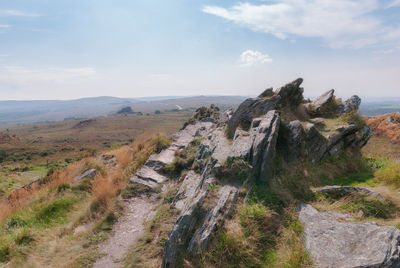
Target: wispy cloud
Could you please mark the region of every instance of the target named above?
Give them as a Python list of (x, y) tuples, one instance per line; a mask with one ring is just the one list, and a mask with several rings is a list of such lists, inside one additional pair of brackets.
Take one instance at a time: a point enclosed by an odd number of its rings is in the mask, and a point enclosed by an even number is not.
[(386, 8), (390, 8), (400, 6), (400, 0), (394, 0), (390, 2), (386, 7)]
[(239, 60), (239, 65), (243, 67), (249, 67), (254, 65), (258, 65), (272, 62), (272, 58), (267, 54), (264, 54), (259, 51), (251, 50), (246, 50), (240, 55)]
[(90, 67), (70, 68), (38, 68), (40, 69), (32, 68), (28, 68), (20, 66), (4, 66), (0, 68), (0, 80), (7, 81), (19, 84), (26, 84), (38, 82), (61, 82), (59, 83), (67, 82), (76, 81), (89, 78), (95, 75), (96, 73), (95, 69)]
[(12, 25), (6, 24), (0, 24), (0, 29), (7, 29), (12, 27)]
[[(399, 29), (398, 25), (387, 25), (382, 17), (374, 16), (374, 12), (385, 8), (381, 1), (377, 0), (366, 0), (362, 1), (344, 0), (337, 0), (333, 1), (323, 0), (277, 0), (275, 1), (269, 1), (268, 4), (255, 4), (243, 2), (228, 8), (216, 6), (204, 6), (203, 12), (217, 16), (251, 29), (252, 30), (271, 34), (278, 38), (283, 39), (296, 37), (314, 37), (321, 38), (327, 46), (334, 48), (360, 48), (371, 45), (394, 42), (399, 41), (400, 37), (395, 33)], [(400, 0), (394, 2), (400, 2)]]
[(0, 10), (0, 15), (5, 16), (10, 16), (27, 17), (39, 17), (40, 15), (40, 14), (28, 12), (23, 11), (19, 10), (7, 9), (3, 9), (5, 10)]

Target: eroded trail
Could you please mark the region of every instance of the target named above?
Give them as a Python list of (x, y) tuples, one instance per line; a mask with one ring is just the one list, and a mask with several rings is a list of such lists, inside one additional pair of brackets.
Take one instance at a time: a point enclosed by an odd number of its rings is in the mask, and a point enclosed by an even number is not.
[(93, 266), (95, 268), (115, 268), (123, 266), (123, 262), (129, 250), (138, 240), (142, 235), (144, 231), (144, 224), (151, 219), (154, 215), (152, 212), (155, 205), (153, 201), (145, 196), (128, 199), (125, 202), (125, 210), (124, 215), (120, 217), (113, 227), (113, 235), (108, 239), (99, 245), (99, 253), (104, 255), (95, 262)]

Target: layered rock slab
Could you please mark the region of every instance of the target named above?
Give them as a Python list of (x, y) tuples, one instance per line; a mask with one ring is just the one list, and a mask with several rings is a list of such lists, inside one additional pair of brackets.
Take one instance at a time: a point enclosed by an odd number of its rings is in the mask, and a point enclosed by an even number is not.
[(304, 204), (299, 207), (299, 218), (304, 227), (303, 235), (306, 248), (313, 259), (314, 265), (318, 268), (333, 268), (392, 267), (400, 267), (400, 232), (397, 228), (389, 226), (380, 226), (373, 222), (362, 223), (348, 222), (352, 219), (348, 215), (335, 212), (320, 212), (311, 206)]

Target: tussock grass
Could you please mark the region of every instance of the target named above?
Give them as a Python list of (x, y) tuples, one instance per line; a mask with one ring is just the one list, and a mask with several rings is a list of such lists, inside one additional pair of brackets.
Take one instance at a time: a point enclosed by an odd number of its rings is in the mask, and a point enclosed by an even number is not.
[[(159, 135), (154, 138), (150, 137), (137, 138), (131, 146), (123, 146), (111, 152), (117, 157), (118, 165), (110, 167), (106, 166), (100, 161), (93, 157), (72, 163), (65, 168), (56, 170), (42, 183), (22, 191), (15, 191), (9, 198), (3, 199), (1, 206), (6, 209), (1, 211), (2, 222), (0, 226), (0, 245), (8, 245), (8, 248), (1, 248), (0, 257), (0, 262), (10, 261), (10, 267), (18, 267), (25, 266), (28, 262), (35, 266), (42, 267), (51, 266), (49, 267), (59, 266), (62, 258), (69, 267), (88, 267), (96, 258), (96, 245), (106, 238), (118, 216), (120, 208), (117, 196), (126, 186), (130, 177), (145, 161), (150, 154), (168, 144), (168, 140)], [(88, 178), (75, 182), (73, 178), (90, 168), (96, 168), (99, 172), (94, 179)], [(87, 231), (78, 235), (74, 235), (74, 229), (83, 224), (90, 224), (91, 228)], [(62, 245), (66, 247), (64, 251), (59, 250)]]

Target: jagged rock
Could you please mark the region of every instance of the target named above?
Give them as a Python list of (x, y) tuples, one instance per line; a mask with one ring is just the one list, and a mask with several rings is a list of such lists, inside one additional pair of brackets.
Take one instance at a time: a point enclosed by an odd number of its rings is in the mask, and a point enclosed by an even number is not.
[(314, 125), (315, 124), (307, 123), (306, 128), (305, 149), (307, 156), (308, 159), (313, 163), (315, 163), (321, 160), (325, 153), (327, 148), (327, 144), (328, 142), (326, 138), (318, 131)]
[(200, 180), (197, 178), (188, 175), (185, 180), (187, 180), (186, 187), (189, 180), (193, 180), (196, 184), (195, 188), (182, 187), (178, 192), (181, 196), (185, 192), (186, 199), (183, 203), (183, 209), (169, 234), (165, 244), (163, 258), (161, 267), (168, 268), (176, 267), (177, 256), (180, 251), (185, 249), (193, 235), (196, 225), (202, 217), (200, 212), (202, 203), (207, 196), (210, 184), (216, 180), (211, 174), (210, 169), (206, 169), (203, 173)]
[(353, 95), (347, 100), (346, 100), (344, 104), (340, 104), (338, 107), (339, 114), (340, 113), (346, 113), (353, 112), (357, 112), (361, 103), (361, 97), (360, 99), (357, 95)]
[(336, 112), (336, 105), (334, 93), (334, 89), (331, 89), (323, 94), (311, 103), (310, 103), (306, 105), (307, 111), (311, 116), (323, 116), (330, 115), (335, 112)]
[(275, 96), (261, 98), (257, 97), (258, 98), (250, 98), (241, 103), (230, 119), (227, 124), (227, 133), (228, 137), (233, 137), (237, 127), (240, 126), (243, 130), (248, 130), (251, 125), (252, 119), (265, 114), (270, 110), (274, 110), (281, 97), (280, 95), (273, 95)]
[(283, 137), (285, 144), (284, 153), (285, 159), (289, 162), (295, 161), (296, 160), (301, 157), (303, 153), (304, 141), (304, 132), (303, 127), (300, 121), (299, 120), (295, 120), (295, 121), (290, 122), (285, 125), (284, 128), (285, 129)]
[(75, 177), (75, 178), (72, 179), (75, 181), (79, 181), (85, 178), (89, 178), (93, 179), (97, 174), (98, 173), (96, 169), (90, 169), (86, 171), (80, 175)]
[(178, 190), (177, 194), (175, 196), (174, 202), (173, 202), (175, 207), (181, 211), (183, 211), (188, 205), (190, 201), (194, 198), (197, 193), (198, 188), (201, 186), (202, 176), (199, 174), (191, 170), (186, 176)]
[(257, 97), (260, 98), (270, 97), (274, 95), (273, 88), (269, 88), (267, 89), (262, 93)]
[(318, 268), (336, 268), (387, 267), (400, 267), (400, 232), (397, 228), (389, 226), (380, 226), (373, 222), (361, 223), (345, 222), (352, 219), (348, 215), (331, 212), (319, 212), (310, 205), (302, 205), (299, 209), (299, 218), (304, 227), (303, 238), (304, 236), (305, 246), (313, 259), (314, 265)]
[(216, 228), (219, 222), (223, 220), (231, 211), (235, 203), (238, 194), (239, 186), (229, 185), (223, 185), (218, 192), (219, 199), (217, 203), (214, 208), (209, 211), (206, 216), (199, 228), (198, 227), (189, 243), (188, 250), (193, 253), (198, 254), (205, 250), (208, 243), (213, 232)]
[(153, 189), (164, 183), (167, 179), (162, 173), (161, 171), (164, 166), (173, 162), (175, 158), (175, 153), (177, 150), (186, 148), (195, 137), (204, 137), (210, 130), (214, 123), (210, 122), (200, 122), (198, 121), (193, 124), (189, 124), (183, 129), (174, 135), (172, 137), (174, 141), (168, 148), (162, 151), (158, 154), (151, 155), (144, 165), (136, 173), (134, 177), (130, 179), (130, 183), (136, 183), (144, 185)]
[(293, 81), (294, 82), (289, 83), (277, 90), (277, 94), (281, 97), (279, 101), (279, 103), (285, 104), (293, 107), (299, 105), (303, 100), (304, 99), (303, 94), (304, 90), (300, 85), (302, 84), (303, 80), (302, 78), (299, 78)]
[(335, 197), (338, 198), (351, 194), (355, 193), (360, 194), (367, 196), (371, 196), (381, 200), (385, 199), (378, 193), (367, 188), (363, 187), (343, 186), (338, 186), (334, 185), (336, 186), (326, 186), (318, 188), (313, 189), (313, 191), (324, 194), (327, 194)]
[(361, 148), (366, 145), (368, 141), (371, 137), (373, 134), (373, 133), (372, 129), (368, 126), (366, 125), (361, 128), (357, 134), (358, 134), (356, 137), (356, 145), (360, 148)]
[(276, 110), (272, 110), (267, 113), (264, 118), (257, 118), (253, 120), (251, 129), (250, 134), (252, 138), (252, 163), (254, 171), (255, 177), (262, 181), (268, 181), (272, 177), (273, 169), (273, 163), (275, 155), (276, 146), (280, 123), (280, 115)]

